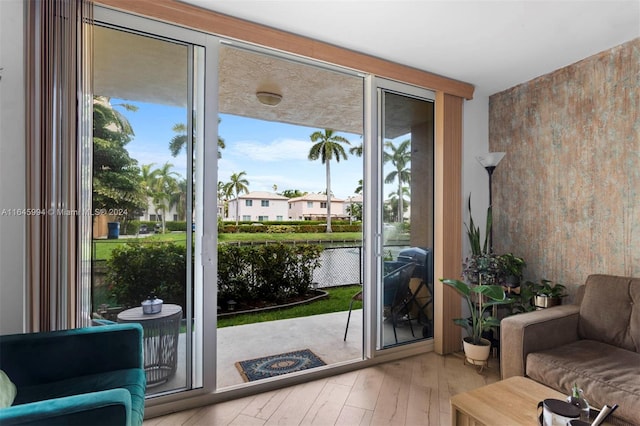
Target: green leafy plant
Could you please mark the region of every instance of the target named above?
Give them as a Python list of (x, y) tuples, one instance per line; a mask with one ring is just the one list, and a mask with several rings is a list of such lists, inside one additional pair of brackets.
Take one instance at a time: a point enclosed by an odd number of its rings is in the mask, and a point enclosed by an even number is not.
[(468, 333), (469, 342), (475, 344), (480, 344), (483, 332), (488, 331), (492, 328), (499, 326), (499, 319), (493, 317), (488, 314), (488, 309), (496, 305), (502, 305), (512, 303), (506, 296), (502, 287), (498, 285), (468, 285), (460, 280), (446, 279), (440, 279), (444, 284), (450, 286), (458, 292), (466, 302), (471, 314), (471, 318), (460, 318), (454, 319), (455, 324), (462, 326)]
[(519, 290), (519, 294), (512, 293), (511, 297), (513, 301), (511, 307), (511, 313), (516, 314), (528, 312), (536, 310), (536, 306), (533, 302), (533, 298), (536, 294), (534, 288), (537, 285), (529, 281), (521, 283)]
[(490, 249), (488, 246), (488, 236), (490, 233), (492, 226), (492, 208), (490, 205), (487, 210), (487, 214), (485, 230), (485, 237), (484, 242), (481, 246), (481, 238), (480, 227), (475, 225), (472, 215), (471, 208), (471, 198), (470, 194), (468, 199), (469, 225), (465, 224), (472, 254), (472, 255), (476, 256), (489, 253)]
[(321, 245), (272, 243), (258, 246), (240, 246), (223, 244), (218, 247), (218, 300), (222, 301), (233, 300), (240, 302), (259, 301), (276, 303), (292, 296), (302, 296), (312, 287), (313, 270), (319, 267), (319, 258), (323, 249)]
[(148, 244), (137, 243), (128, 243), (114, 249), (107, 263), (106, 281), (111, 292), (119, 305), (127, 308), (139, 306), (148, 296), (155, 295), (166, 303), (176, 304), (186, 308), (186, 247), (170, 243)]
[(478, 255), (473, 255), (465, 260), (463, 267), (463, 275), (466, 280), (473, 284), (477, 284), (496, 285), (501, 284), (504, 280), (504, 267), (501, 261), (501, 257), (490, 253), (483, 253)]
[(526, 266), (526, 263), (523, 258), (515, 256), (511, 253), (507, 253), (500, 256), (500, 259), (503, 265), (506, 274), (516, 277), (521, 279), (523, 275), (523, 271)]
[(555, 298), (559, 298), (566, 297), (567, 295), (565, 286), (559, 283), (554, 283), (553, 281), (545, 279), (541, 279), (539, 284), (535, 283), (530, 283), (533, 287), (534, 294), (539, 296), (543, 296)]

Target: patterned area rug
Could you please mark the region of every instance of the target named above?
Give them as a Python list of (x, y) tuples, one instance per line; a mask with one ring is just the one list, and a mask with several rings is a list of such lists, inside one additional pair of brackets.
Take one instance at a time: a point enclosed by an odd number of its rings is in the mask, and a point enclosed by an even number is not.
[(269, 356), (255, 359), (237, 362), (235, 363), (236, 367), (245, 381), (253, 381), (307, 369), (325, 365), (323, 361), (308, 349)]

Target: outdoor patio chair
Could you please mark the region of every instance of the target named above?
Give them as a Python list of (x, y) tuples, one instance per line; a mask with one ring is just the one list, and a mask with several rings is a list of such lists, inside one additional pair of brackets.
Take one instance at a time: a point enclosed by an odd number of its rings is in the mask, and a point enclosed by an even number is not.
[(416, 263), (404, 263), (398, 262), (402, 265), (384, 276), (384, 290), (383, 307), (390, 317), (393, 327), (395, 342), (398, 343), (397, 333), (396, 329), (399, 320), (406, 315), (413, 338), (415, 336), (411, 320), (409, 305), (410, 306), (413, 294), (410, 289), (410, 281), (416, 266)]
[(355, 301), (363, 301), (362, 297), (363, 293), (361, 289), (353, 296), (352, 296), (349, 307), (348, 317), (343, 340), (346, 341), (347, 334), (352, 308)]
[[(412, 335), (415, 336), (409, 315), (408, 306), (411, 300), (412, 295), (409, 286), (410, 280), (416, 264), (393, 261), (391, 262), (385, 262), (385, 274), (383, 278), (383, 301), (384, 309), (388, 311), (391, 316), (395, 340), (397, 344), (397, 340), (396, 326), (399, 318), (406, 314), (408, 317)], [(360, 290), (351, 298), (346, 326), (343, 340), (346, 341), (352, 308), (355, 301), (362, 301), (363, 292)]]

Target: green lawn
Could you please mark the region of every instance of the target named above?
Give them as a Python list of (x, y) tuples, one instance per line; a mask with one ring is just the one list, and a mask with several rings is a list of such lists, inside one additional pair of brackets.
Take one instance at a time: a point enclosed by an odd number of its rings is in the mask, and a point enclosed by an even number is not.
[(136, 238), (104, 239), (99, 239), (93, 240), (92, 255), (93, 260), (106, 260), (110, 258), (111, 252), (116, 248), (128, 243), (138, 242), (145, 243), (170, 242), (186, 244), (186, 233), (169, 233), (167, 234), (149, 234), (151, 235)]
[[(220, 242), (227, 243), (241, 242), (243, 243), (254, 242), (258, 243), (271, 242), (296, 242), (301, 243), (308, 242), (312, 243), (325, 242), (336, 242), (351, 241), (355, 243), (361, 243), (361, 233), (357, 232), (349, 232), (337, 233), (284, 233), (280, 234), (254, 233), (229, 233), (219, 234), (218, 238)], [(93, 251), (93, 260), (106, 260), (110, 258), (112, 250), (126, 243), (136, 242), (149, 243), (170, 241), (179, 244), (186, 244), (186, 234), (181, 232), (173, 232), (165, 234), (152, 234), (147, 236), (135, 238), (125, 238), (109, 240), (101, 239), (94, 240)]]
[[(328, 297), (308, 304), (287, 308), (259, 313), (242, 314), (232, 317), (224, 317), (218, 318), (218, 328), (262, 322), (315, 315), (348, 310), (351, 299), (362, 287), (358, 285), (338, 287), (323, 289), (329, 293)], [(362, 302), (358, 301), (354, 303), (353, 308), (357, 309), (362, 307)]]

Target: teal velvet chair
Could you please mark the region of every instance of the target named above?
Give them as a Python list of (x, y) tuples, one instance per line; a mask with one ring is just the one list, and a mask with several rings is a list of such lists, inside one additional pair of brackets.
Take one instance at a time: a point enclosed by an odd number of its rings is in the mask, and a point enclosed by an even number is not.
[(0, 425), (112, 425), (135, 426), (141, 425), (143, 420), (146, 379), (143, 367), (142, 328), (139, 324), (132, 323), (90, 327), (61, 331), (0, 336), (0, 368), (16, 386), (17, 394), (11, 407), (0, 408)]

